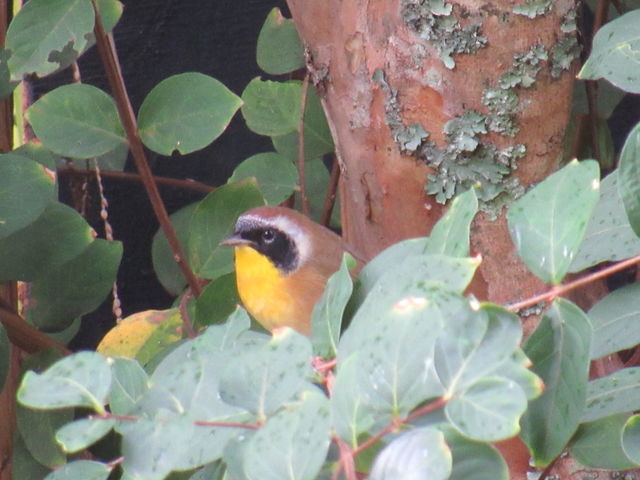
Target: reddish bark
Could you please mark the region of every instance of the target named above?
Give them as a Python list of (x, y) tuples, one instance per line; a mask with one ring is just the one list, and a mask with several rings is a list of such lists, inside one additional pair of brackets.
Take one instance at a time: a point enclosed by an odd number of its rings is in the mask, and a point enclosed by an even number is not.
[[(350, 243), (356, 245), (368, 256), (399, 240), (427, 234), (444, 209), (423, 191), (429, 169), (424, 163), (402, 154), (393, 138), (385, 111), (390, 94), (372, 79), (375, 69), (382, 69), (389, 87), (396, 89), (403, 125), (419, 122), (430, 135), (429, 139), (442, 147), (444, 139), (443, 128), (446, 121), (468, 109), (487, 112), (481, 100), (483, 90), (511, 66), (514, 54), (525, 51), (540, 41), (550, 48), (558, 37), (561, 18), (574, 3), (569, 0), (556, 2), (552, 13), (532, 19), (512, 14), (512, 4), (499, 5), (478, 1), (457, 2), (466, 8), (469, 16), (464, 22), (481, 21), (488, 45), (473, 54), (454, 55), (456, 66), (452, 71), (445, 67), (432, 48), (414, 34), (401, 19), (401, 0), (374, 0), (366, 2), (354, 0), (312, 2), (305, 0), (288, 0), (294, 20), (310, 53), (310, 67), (329, 119), (342, 169), (341, 183), (342, 213), (344, 234)], [(520, 160), (516, 174), (524, 186), (537, 182), (556, 169), (571, 98), (571, 75), (565, 74), (558, 80), (552, 78), (544, 67), (533, 87), (519, 90), (522, 105), (526, 106), (517, 116), (521, 128), (515, 139), (492, 134), (485, 137), (499, 148), (519, 143), (527, 146), (527, 156)], [(545, 288), (524, 267), (516, 256), (503, 218), (493, 222), (481, 214), (476, 222), (472, 240), (473, 251), (482, 253), (484, 260), (473, 291), (483, 299), (502, 302), (523, 298)]]
[[(560, 25), (563, 17), (575, 4), (573, 0), (554, 1), (552, 11), (532, 19), (512, 13), (513, 3), (476, 0), (457, 0), (453, 11), (462, 25), (479, 22), (487, 45), (472, 54), (454, 54), (455, 69), (447, 69), (434, 48), (412, 32), (402, 19), (402, 0), (287, 0), (294, 20), (309, 54), (309, 67), (328, 117), (342, 171), (340, 187), (343, 231), (349, 243), (371, 256), (398, 240), (427, 234), (443, 212), (443, 207), (425, 193), (426, 176), (431, 171), (423, 162), (403, 153), (394, 139), (388, 112), (390, 102), (395, 102), (403, 126), (420, 123), (438, 147), (443, 148), (446, 140), (443, 129), (446, 122), (470, 109), (487, 114), (487, 107), (481, 102), (484, 89), (496, 85), (500, 76), (512, 66), (515, 54), (522, 53), (542, 42), (548, 52), (561, 35)], [(524, 186), (538, 182), (556, 169), (562, 152), (562, 142), (570, 108), (573, 75), (566, 72), (556, 79), (550, 75), (550, 63), (545, 60), (533, 86), (518, 89), (520, 110), (516, 116), (520, 129), (515, 138), (495, 134), (483, 135), (483, 139), (500, 148), (522, 143), (527, 149), (525, 157), (520, 159), (515, 174)], [(517, 256), (502, 212), (495, 221), (482, 213), (475, 219), (471, 242), (474, 253), (482, 253), (483, 262), (471, 289), (479, 298), (501, 303), (526, 298), (545, 289), (545, 285), (528, 271)], [(524, 478), (528, 459), (527, 450), (512, 442), (502, 450), (508, 458), (513, 478)], [(383, 70), (387, 88), (372, 78), (377, 69)]]

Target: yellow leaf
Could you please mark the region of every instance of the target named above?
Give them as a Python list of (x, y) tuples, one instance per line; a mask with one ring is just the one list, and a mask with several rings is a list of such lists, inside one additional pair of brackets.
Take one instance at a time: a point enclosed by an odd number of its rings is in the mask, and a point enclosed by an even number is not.
[(124, 319), (107, 333), (97, 347), (97, 351), (106, 355), (134, 358), (144, 365), (157, 353), (162, 350), (168, 345), (182, 339), (182, 318), (177, 308), (165, 310), (149, 310), (136, 313)]

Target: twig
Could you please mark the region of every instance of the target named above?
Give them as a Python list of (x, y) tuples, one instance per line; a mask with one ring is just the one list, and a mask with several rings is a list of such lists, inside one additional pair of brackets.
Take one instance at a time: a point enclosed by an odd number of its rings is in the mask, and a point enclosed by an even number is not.
[(546, 480), (549, 476), (551, 472), (551, 471), (561, 456), (560, 455), (556, 457), (555, 457), (551, 462), (542, 472), (538, 478), (538, 480)]
[(549, 302), (556, 298), (582, 286), (613, 274), (617, 272), (640, 263), (640, 255), (638, 255), (592, 273), (563, 285), (554, 286), (547, 292), (529, 298), (520, 302), (510, 304), (506, 307), (509, 311), (516, 312), (528, 307), (534, 306), (542, 302)]
[(345, 476), (347, 480), (357, 480), (357, 474), (355, 468), (354, 453), (350, 446), (345, 443), (340, 437), (334, 437), (334, 440), (339, 448), (339, 467), (334, 472), (332, 476), (332, 480), (337, 480), (341, 471), (345, 471)]
[(594, 21), (593, 25), (592, 36), (594, 36), (597, 32), (607, 20), (608, 16), (608, 12), (610, 1), (608, 0), (598, 0), (594, 14)]
[(179, 310), (183, 325), (184, 325), (187, 333), (188, 338), (194, 338), (197, 336), (190, 318), (188, 310), (188, 303), (192, 296), (191, 291), (186, 291), (183, 295), (180, 301), (179, 306)]
[(334, 154), (330, 178), (327, 193), (323, 207), (321, 222), (324, 226), (328, 226), (330, 222), (337, 195), (337, 189), (340, 176), (340, 166), (338, 161)]
[(384, 428), (377, 434), (371, 437), (361, 444), (355, 449), (353, 451), (353, 455), (356, 456), (380, 440), (385, 435), (402, 425), (434, 411), (446, 405), (448, 400), (444, 397), (441, 397), (436, 400), (416, 410), (407, 416), (408, 417), (394, 419), (391, 423)]
[[(262, 425), (258, 424), (247, 424), (235, 422), (220, 422), (195, 420), (193, 423), (198, 426), (205, 426), (227, 428), (239, 428), (255, 430), (259, 429)], [(140, 417), (128, 415), (119, 415), (107, 412), (103, 414), (89, 415), (88, 419), (114, 420), (127, 422), (140, 420)]]
[(309, 203), (306, 193), (305, 168), (304, 128), (305, 113), (307, 101), (307, 96), (309, 81), (309, 74), (308, 71), (304, 78), (302, 85), (300, 97), (301, 108), (298, 129), (298, 156), (297, 163), (300, 188), (300, 195), (302, 211), (305, 215), (309, 216), (310, 212)]
[(65, 355), (72, 353), (64, 345), (38, 330), (30, 324), (9, 305), (0, 298), (0, 322), (6, 328), (8, 336), (13, 344), (28, 353), (35, 353), (46, 348), (53, 348)]
[(127, 138), (134, 162), (139, 173), (156, 216), (172, 250), (174, 257), (194, 294), (198, 296), (201, 292), (201, 287), (195, 275), (189, 266), (171, 223), (161, 198), (151, 170), (147, 161), (142, 142), (139, 136), (135, 116), (124, 83), (120, 67), (116, 59), (115, 49), (111, 40), (104, 30), (96, 3), (96, 0), (92, 0), (95, 16), (95, 23), (94, 32), (99, 53), (105, 69), (109, 82)]
[(640, 361), (640, 348), (636, 347), (633, 353), (624, 363), (624, 367), (628, 367), (637, 366)]
[[(162, 177), (154, 176), (157, 185), (162, 186), (186, 189), (205, 194), (209, 193), (217, 187), (215, 187), (196, 181), (188, 179), (184, 180), (166, 177)], [(142, 178), (139, 174), (135, 173), (117, 171), (101, 170), (102, 177), (117, 180), (133, 182), (142, 182)], [(72, 177), (77, 176), (87, 176), (94, 175), (95, 171), (91, 169), (78, 169), (71, 166), (57, 170), (59, 176), (63, 177), (68, 176)]]
[(245, 429), (256, 430), (262, 426), (259, 424), (249, 424), (230, 422), (224, 422), (202, 421), (195, 421), (194, 424), (198, 426), (205, 426), (227, 428), (241, 428)]
[(123, 456), (119, 457), (118, 457), (111, 461), (106, 463), (107, 466), (111, 469), (115, 468), (117, 466), (123, 462), (124, 458)]

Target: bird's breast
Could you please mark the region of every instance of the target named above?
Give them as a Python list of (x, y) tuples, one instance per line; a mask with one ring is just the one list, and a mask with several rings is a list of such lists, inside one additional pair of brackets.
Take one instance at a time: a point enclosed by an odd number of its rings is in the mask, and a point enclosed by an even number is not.
[(235, 262), (238, 292), (243, 304), (252, 316), (266, 328), (270, 330), (278, 327), (289, 326), (305, 334), (309, 333), (310, 314), (314, 301), (309, 308), (305, 299), (308, 295), (304, 291), (305, 283), (302, 278), (297, 278), (296, 274), (288, 275), (282, 274), (268, 258), (250, 247), (246, 246), (237, 246), (235, 250)]

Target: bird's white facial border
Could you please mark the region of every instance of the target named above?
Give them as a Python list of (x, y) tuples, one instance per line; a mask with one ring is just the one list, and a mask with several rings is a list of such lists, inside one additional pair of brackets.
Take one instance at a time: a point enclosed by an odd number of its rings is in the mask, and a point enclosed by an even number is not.
[(311, 240), (308, 234), (304, 232), (302, 228), (293, 221), (285, 216), (279, 215), (273, 217), (265, 218), (258, 215), (250, 214), (245, 214), (238, 218), (237, 227), (243, 224), (263, 228), (273, 228), (281, 231), (290, 237), (298, 251), (298, 268), (306, 263), (310, 257), (312, 248)]

